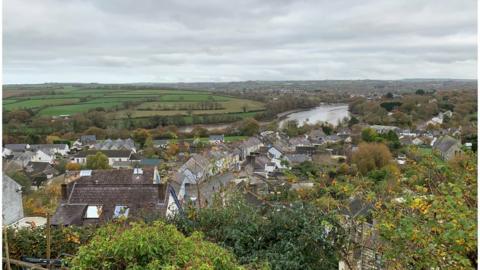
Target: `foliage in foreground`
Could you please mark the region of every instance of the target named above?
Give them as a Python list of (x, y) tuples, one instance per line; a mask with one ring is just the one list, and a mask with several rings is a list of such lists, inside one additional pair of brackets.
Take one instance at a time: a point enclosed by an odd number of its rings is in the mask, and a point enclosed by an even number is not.
[(393, 269), (428, 269), (432, 268), (447, 269), (466, 269), (477, 268), (477, 225), (476, 221), (477, 205), (477, 177), (476, 156), (471, 153), (450, 162), (447, 167), (437, 163), (432, 157), (426, 157), (418, 164), (412, 164), (406, 172), (402, 185), (404, 190), (411, 190), (407, 193), (398, 193), (392, 200), (387, 199), (378, 203), (376, 213), (380, 233), (384, 241), (383, 250), (386, 259)]
[(189, 238), (182, 235), (173, 225), (169, 225), (157, 220), (154, 224), (135, 223), (127, 227), (116, 224), (110, 224), (98, 230), (92, 240), (86, 245), (81, 247), (75, 258), (71, 262), (71, 270), (82, 269), (173, 269), (242, 269), (236, 262), (234, 257), (227, 251), (220, 247), (202, 239), (201, 233), (193, 233)]
[(208, 239), (232, 250), (240, 262), (253, 268), (257, 268), (267, 264), (273, 269), (336, 269), (338, 265), (340, 247), (343, 242), (343, 231), (332, 216), (327, 215), (315, 208), (305, 204), (294, 204), (290, 207), (268, 207), (263, 214), (258, 209), (248, 205), (241, 199), (235, 198), (224, 206), (218, 206), (202, 209), (197, 213), (193, 208), (189, 214), (190, 218), (179, 218), (175, 221), (177, 226), (187, 234), (197, 231), (203, 232)]
[[(9, 253), (11, 258), (18, 259), (22, 256), (41, 258), (46, 258), (46, 226), (30, 228), (24, 228), (17, 230), (10, 228), (7, 231)], [(51, 227), (51, 258), (56, 258), (60, 257), (64, 254), (73, 255), (77, 252), (80, 246), (86, 244), (93, 234), (95, 229), (92, 227), (73, 227), (55, 228)]]

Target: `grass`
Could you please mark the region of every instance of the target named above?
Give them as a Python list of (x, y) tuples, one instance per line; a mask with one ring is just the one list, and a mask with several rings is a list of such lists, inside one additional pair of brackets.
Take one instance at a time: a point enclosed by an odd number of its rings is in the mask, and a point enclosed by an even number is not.
[(6, 104), (4, 100), (4, 109), (8, 110), (19, 109), (23, 109), (36, 108), (49, 105), (50, 106), (69, 104), (71, 104), (79, 102), (79, 99), (33, 99), (31, 100), (26, 100), (13, 103), (7, 100)]
[[(219, 95), (211, 92), (170, 89), (154, 89), (92, 88), (66, 85), (60, 88), (43, 88), (39, 86), (30, 88), (9, 89), (11, 95), (4, 95), (3, 105), (5, 110), (26, 109), (38, 108), (37, 116), (43, 116), (72, 115), (85, 112), (100, 107), (107, 110), (123, 104), (127, 101), (137, 102), (136, 106), (127, 110), (121, 109), (117, 111), (104, 113), (108, 119), (114, 121), (121, 121), (128, 118), (127, 112), (137, 121), (145, 121), (154, 116), (182, 116), (186, 124), (193, 124), (193, 116), (233, 116), (239, 118), (252, 117), (265, 109), (264, 104), (260, 102)], [(187, 108), (190, 106), (198, 108), (202, 102), (215, 102), (220, 104), (221, 110), (191, 110), (191, 116)], [(46, 90), (53, 90), (58, 94), (47, 94)], [(30, 96), (18, 96), (23, 93), (30, 93)], [(88, 97), (86, 101), (81, 100)], [(12, 95), (16, 92), (17, 96)]]
[(445, 163), (445, 161), (441, 159), (439, 155), (435, 154), (432, 148), (423, 147), (419, 147), (418, 150), (420, 154), (424, 157), (432, 157), (435, 162), (440, 165), (444, 165)]
[(72, 115), (77, 113), (86, 112), (91, 109), (94, 109), (100, 107), (107, 109), (119, 105), (121, 105), (121, 102), (113, 102), (109, 103), (100, 103), (102, 104), (96, 103), (85, 103), (72, 105), (60, 106), (49, 107), (42, 110), (39, 113), (40, 116), (49, 116), (62, 115), (67, 114)]

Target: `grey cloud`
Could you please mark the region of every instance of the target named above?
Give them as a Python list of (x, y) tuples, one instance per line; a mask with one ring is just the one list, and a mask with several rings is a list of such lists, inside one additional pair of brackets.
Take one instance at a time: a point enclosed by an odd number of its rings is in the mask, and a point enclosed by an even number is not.
[(53, 81), (97, 82), (184, 81), (199, 81), (321, 79), (385, 79), (433, 77), (444, 78), (476, 78), (477, 38), (475, 1), (424, 0), (420, 1), (343, 0), (339, 1), (310, 0), (300, 1), (256, 0), (234, 1), (211, 0), (197, 1), (116, 0), (104, 1), (82, 0), (5, 0), (3, 9), (4, 25), (4, 50), (3, 55), (4, 83), (23, 83)]

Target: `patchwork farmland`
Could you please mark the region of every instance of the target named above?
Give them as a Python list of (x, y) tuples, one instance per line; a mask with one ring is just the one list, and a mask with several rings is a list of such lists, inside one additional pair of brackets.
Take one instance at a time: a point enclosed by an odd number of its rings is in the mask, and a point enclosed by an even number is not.
[(85, 113), (93, 110), (105, 112), (105, 116), (109, 119), (116, 121), (128, 120), (133, 121), (155, 117), (165, 117), (170, 116), (183, 117), (182, 124), (192, 124), (194, 118), (223, 115), (228, 116), (230, 120), (254, 116), (265, 109), (264, 104), (260, 102), (215, 94), (204, 91), (151, 89), (106, 88), (79, 88), (68, 86), (63, 86), (58, 88), (50, 89), (43, 88), (33, 89), (11, 89), (7, 87), (4, 91), (3, 104), (4, 111), (28, 110), (34, 112), (36, 117), (44, 117), (73, 116), (80, 113)]

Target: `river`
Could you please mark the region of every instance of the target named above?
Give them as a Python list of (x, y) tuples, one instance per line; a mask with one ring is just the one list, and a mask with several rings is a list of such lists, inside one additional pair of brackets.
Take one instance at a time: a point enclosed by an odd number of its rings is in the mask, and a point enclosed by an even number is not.
[[(302, 111), (290, 111), (281, 113), (277, 115), (277, 119), (280, 119), (280, 128), (286, 121), (293, 120), (297, 120), (301, 126), (305, 121), (310, 124), (313, 124), (319, 121), (329, 123), (333, 125), (337, 125), (339, 121), (343, 120), (345, 117), (349, 117), (348, 105), (344, 104), (323, 104), (314, 108)], [(232, 125), (230, 124), (208, 124), (206, 125), (199, 125), (211, 131), (214, 130), (226, 129)], [(177, 129), (181, 132), (191, 132), (194, 126), (184, 126)], [(262, 124), (266, 124), (269, 122), (264, 122)]]
[(300, 125), (304, 124), (302, 123), (314, 124), (318, 122), (325, 122), (329, 123), (333, 125), (337, 125), (339, 121), (343, 120), (345, 117), (349, 117), (348, 105), (344, 104), (324, 104), (308, 110), (296, 112), (289, 114), (283, 119), (280, 122), (280, 127), (282, 127), (285, 122), (291, 120), (297, 120)]

